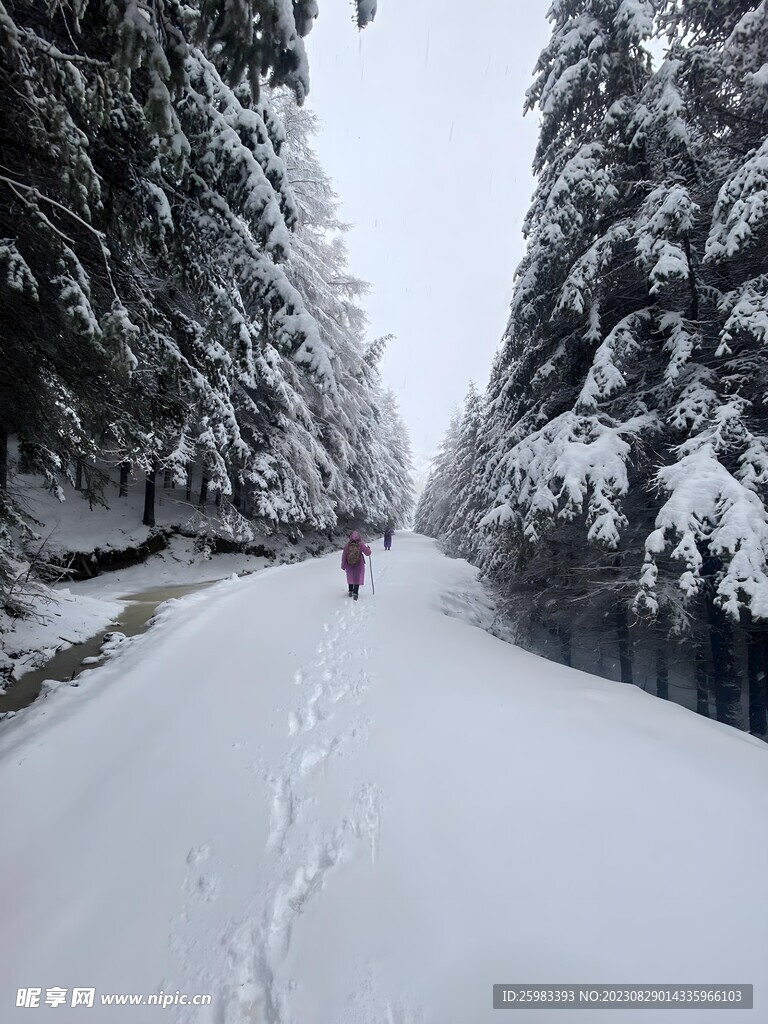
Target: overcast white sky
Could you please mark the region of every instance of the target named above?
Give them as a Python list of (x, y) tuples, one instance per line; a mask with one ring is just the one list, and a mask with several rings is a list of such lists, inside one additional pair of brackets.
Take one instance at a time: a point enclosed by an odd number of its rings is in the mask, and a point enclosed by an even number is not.
[(539, 52), (549, 37), (545, 0), (380, 0), (376, 22), (360, 34), (352, 24), (352, 5), (346, 0), (324, 0), (308, 42), (311, 83), (310, 103), (325, 124), (315, 146), (342, 199), (342, 217), (354, 226), (348, 238), (353, 272), (371, 283), (372, 291), (366, 302), (373, 335), (395, 333), (384, 364), (385, 379), (397, 394), (418, 461), (435, 451), (454, 409), (462, 403), (470, 378), (483, 388), (506, 321), (515, 267), (523, 254), (521, 226), (534, 187), (530, 170), (537, 129), (535, 116), (522, 117), (523, 100)]

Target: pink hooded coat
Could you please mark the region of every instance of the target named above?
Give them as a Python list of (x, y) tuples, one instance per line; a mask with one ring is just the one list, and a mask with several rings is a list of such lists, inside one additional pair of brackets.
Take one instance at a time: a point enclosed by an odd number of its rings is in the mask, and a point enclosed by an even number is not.
[(365, 580), (365, 555), (371, 556), (371, 549), (362, 540), (358, 532), (354, 530), (350, 536), (350, 541), (359, 541), (361, 552), (361, 557), (360, 561), (357, 565), (351, 566), (347, 564), (347, 555), (349, 544), (349, 540), (343, 550), (342, 554), (341, 567), (346, 573), (347, 584), (354, 584), (363, 585)]

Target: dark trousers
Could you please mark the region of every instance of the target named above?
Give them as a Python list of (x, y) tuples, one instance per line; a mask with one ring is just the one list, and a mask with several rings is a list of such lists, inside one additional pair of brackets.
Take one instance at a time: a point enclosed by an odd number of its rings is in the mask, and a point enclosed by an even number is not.
[(359, 584), (353, 584), (349, 583), (348, 586), (350, 594), (357, 594), (359, 591)]

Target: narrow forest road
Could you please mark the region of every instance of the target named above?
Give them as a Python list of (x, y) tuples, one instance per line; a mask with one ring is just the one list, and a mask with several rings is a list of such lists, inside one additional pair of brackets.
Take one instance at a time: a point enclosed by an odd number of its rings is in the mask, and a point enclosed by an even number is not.
[[(477, 1024), (498, 1019), (490, 1004), (493, 982), (576, 983), (758, 983), (765, 977), (768, 825), (768, 750), (762, 743), (638, 691), (548, 663), (507, 645), (456, 616), (482, 616), (484, 597), (471, 566), (445, 558), (426, 538), (399, 533), (389, 554), (374, 545), (375, 598), (368, 580), (358, 604), (347, 599), (338, 555), (223, 583), (178, 603), (159, 625), (75, 689), (67, 686), (0, 729), (2, 916), (0, 920), (0, 1020), (257, 1022), (287, 1024)], [(754, 1011), (622, 1011), (621, 1021), (766, 1021), (768, 997), (758, 986)], [(104, 995), (212, 994), (211, 1007), (104, 1006)], [(64, 1005), (14, 1008), (21, 988), (67, 989)], [(70, 1007), (73, 987), (95, 989), (94, 1007)], [(559, 1012), (539, 1010), (532, 1021), (563, 1020)], [(588, 1009), (589, 1024), (616, 1016)]]

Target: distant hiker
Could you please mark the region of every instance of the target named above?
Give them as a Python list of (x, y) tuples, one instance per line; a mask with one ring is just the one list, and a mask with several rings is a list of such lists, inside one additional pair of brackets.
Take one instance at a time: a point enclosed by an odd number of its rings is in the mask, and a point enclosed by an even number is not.
[(365, 555), (370, 556), (372, 551), (362, 540), (358, 532), (353, 530), (342, 554), (341, 567), (345, 572), (348, 585), (348, 596), (352, 596), (357, 601), (359, 588), (365, 582)]
[(393, 531), (391, 526), (387, 526), (384, 533), (384, 548), (387, 552), (391, 549), (392, 541)]

